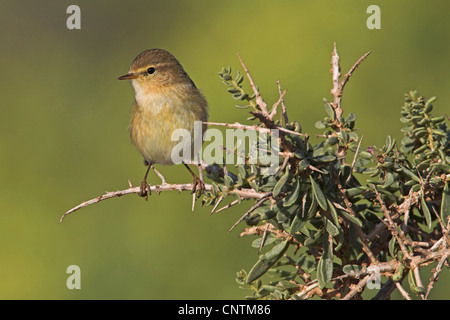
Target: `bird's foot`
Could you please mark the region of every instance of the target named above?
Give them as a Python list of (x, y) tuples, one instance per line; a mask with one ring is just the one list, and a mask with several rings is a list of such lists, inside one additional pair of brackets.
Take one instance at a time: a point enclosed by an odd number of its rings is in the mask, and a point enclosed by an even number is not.
[(144, 197), (146, 200), (148, 199), (148, 195), (151, 195), (151, 190), (149, 185), (146, 180), (143, 180), (140, 186), (140, 190), (138, 194), (139, 194), (140, 197)]
[(197, 198), (198, 198), (202, 195), (205, 190), (205, 185), (203, 181), (196, 176), (194, 176), (193, 186), (192, 193), (193, 194), (195, 193)]

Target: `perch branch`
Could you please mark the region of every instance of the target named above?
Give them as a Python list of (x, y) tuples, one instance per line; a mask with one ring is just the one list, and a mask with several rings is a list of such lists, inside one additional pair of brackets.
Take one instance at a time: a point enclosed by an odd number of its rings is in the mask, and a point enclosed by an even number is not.
[[(224, 126), (230, 128), (240, 129), (245, 130), (252, 130), (265, 133), (269, 133), (270, 135), (270, 129), (268, 128), (260, 127), (256, 125), (245, 125), (238, 123), (237, 122), (233, 124), (227, 123), (207, 122), (203, 122), (203, 124), (209, 125), (220, 126)], [(284, 132), (295, 135), (300, 136), (306, 136), (306, 134), (296, 132), (274, 124), (272, 129), (277, 129)]]
[[(104, 194), (90, 200), (83, 202), (75, 207), (66, 212), (60, 219), (60, 223), (68, 215), (83, 208), (93, 204), (98, 203), (105, 200), (126, 195), (133, 194), (138, 194), (140, 191), (140, 187), (130, 187), (130, 188), (113, 192), (107, 192)], [(156, 185), (150, 186), (151, 191), (159, 192), (168, 191), (193, 191), (193, 183), (183, 184), (174, 184), (164, 183), (166, 184)], [(245, 188), (232, 190), (232, 192), (240, 195), (241, 197), (249, 199), (260, 199), (267, 196), (267, 193), (257, 192), (253, 189)], [(205, 184), (205, 191), (212, 191), (212, 184)]]

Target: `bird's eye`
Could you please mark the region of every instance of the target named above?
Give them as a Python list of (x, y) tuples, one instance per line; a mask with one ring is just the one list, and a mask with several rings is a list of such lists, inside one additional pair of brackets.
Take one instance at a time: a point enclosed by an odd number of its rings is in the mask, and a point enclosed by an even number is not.
[(149, 74), (153, 74), (155, 72), (155, 68), (153, 67), (151, 67), (147, 69), (147, 73)]

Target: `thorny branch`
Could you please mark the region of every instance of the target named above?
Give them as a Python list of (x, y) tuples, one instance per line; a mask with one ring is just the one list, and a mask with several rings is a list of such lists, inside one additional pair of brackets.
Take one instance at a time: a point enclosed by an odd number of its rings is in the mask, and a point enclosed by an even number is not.
[[(65, 217), (72, 213), (90, 205), (106, 200), (127, 195), (134, 194), (139, 194), (140, 190), (140, 187), (133, 187), (130, 183), (130, 187), (127, 189), (111, 192), (107, 192), (104, 194), (90, 200), (84, 202), (71, 209), (64, 214), (63, 214), (59, 221), (62, 222)], [(193, 191), (193, 183), (183, 184), (174, 184), (166, 183), (164, 178), (161, 185), (154, 185), (150, 186), (150, 190), (158, 193), (166, 191), (176, 191), (180, 192), (187, 191)], [(233, 190), (234, 193), (238, 193), (243, 199), (259, 199), (267, 197), (267, 193), (261, 192), (256, 192), (255, 190), (248, 188), (243, 188), (239, 190)], [(205, 165), (206, 164), (202, 163), (202, 168), (206, 171), (217, 170), (217, 167)], [(205, 184), (205, 191), (212, 191), (212, 184)]]
[[(361, 298), (361, 294), (368, 282), (377, 274), (386, 276), (388, 280), (382, 287), (374, 299), (389, 299), (392, 292), (397, 289), (405, 299), (412, 299), (402, 285), (402, 281), (411, 273), (417, 287), (423, 288), (423, 282), (419, 273), (419, 268), (434, 263), (438, 263), (432, 271), (427, 290), (420, 293), (422, 299), (427, 299), (441, 272), (450, 257), (449, 221), (442, 221), (437, 214), (442, 231), (431, 236), (427, 235), (416, 225), (409, 223), (410, 210), (420, 205), (421, 191), (410, 191), (400, 204), (386, 204), (376, 187), (373, 187), (375, 196), (366, 198), (374, 204), (379, 206), (382, 216), (377, 224), (367, 231), (357, 225), (354, 230), (362, 245), (362, 254), (357, 261), (362, 269), (345, 273), (341, 270), (334, 270), (330, 283), (334, 286), (321, 289), (317, 279), (310, 281), (311, 275), (298, 267), (298, 274), (303, 278), (303, 283), (292, 289), (292, 299), (306, 299), (316, 295), (324, 299), (339, 298), (344, 300)], [(270, 129), (278, 129), (280, 133), (280, 157), (285, 158), (277, 173), (283, 172), (288, 163), (291, 171), (298, 167), (299, 162), (294, 155), (298, 151), (285, 135), (296, 135), (308, 140), (308, 135), (287, 129), (288, 119), (284, 98), (287, 91), (281, 89), (280, 81), (277, 81), (279, 97), (270, 112), (241, 57), (237, 55), (248, 79), (256, 100), (256, 108), (250, 113), (259, 121), (259, 125), (251, 125), (210, 122), (204, 124), (246, 130), (253, 130), (270, 134)], [(334, 99), (331, 105), (335, 113), (333, 126), (337, 134), (345, 130), (344, 125), (341, 121), (343, 115), (342, 100), (344, 87), (354, 72), (370, 53), (364, 54), (341, 79), (340, 66), (340, 58), (334, 43), (331, 62), (332, 86), (331, 93)], [(253, 199), (256, 203), (231, 227), (230, 231), (268, 200), (273, 206), (280, 198), (274, 197), (272, 192), (255, 191), (255, 189), (242, 187), (224, 191), (237, 194), (239, 198), (219, 208), (225, 196), (220, 196), (214, 204), (211, 213), (220, 212), (236, 205), (243, 199)], [(304, 245), (288, 232), (273, 225), (268, 219), (264, 224), (248, 227), (239, 236), (255, 235), (262, 237), (258, 254), (268, 234), (295, 247), (295, 252)], [(335, 208), (347, 212), (353, 219), (357, 216), (347, 195), (351, 174), (342, 184), (337, 176), (333, 177), (337, 186), (336, 195), (338, 199), (331, 202)], [(87, 206), (112, 198), (139, 193), (141, 187), (133, 187), (130, 182), (129, 188), (113, 192), (109, 192), (82, 203), (68, 211), (61, 217), (60, 222), (68, 215)], [(193, 184), (175, 184), (167, 183), (165, 178), (157, 172), (162, 181), (160, 185), (152, 185), (150, 190), (158, 193), (166, 191), (192, 191)], [(393, 238), (398, 242), (402, 256), (388, 261), (379, 258), (382, 251), (386, 251), (388, 241)], [(202, 162), (199, 167), (200, 171), (222, 177), (227, 176), (237, 179), (225, 166), (209, 165)], [(345, 165), (347, 149), (338, 145), (337, 150), (338, 159)], [(352, 173), (361, 147), (361, 137), (351, 164)], [(301, 216), (304, 217), (307, 193), (303, 192), (301, 199)], [(319, 261), (321, 255), (321, 249), (308, 248), (312, 255)], [(308, 168), (312, 172), (326, 173), (310, 164)], [(418, 236), (427, 241), (412, 241), (411, 234)], [(205, 191), (211, 191), (214, 185), (206, 183)], [(280, 110), (279, 123), (274, 119)], [(285, 253), (285, 257), (295, 265), (294, 261)], [(348, 222), (340, 216), (339, 218), (344, 224)]]

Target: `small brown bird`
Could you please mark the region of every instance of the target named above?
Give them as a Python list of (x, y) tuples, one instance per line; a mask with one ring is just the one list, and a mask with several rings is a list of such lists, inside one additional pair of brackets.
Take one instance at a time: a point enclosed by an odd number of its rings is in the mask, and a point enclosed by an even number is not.
[[(135, 100), (133, 105), (129, 130), (132, 142), (144, 158), (144, 164), (148, 166), (143, 180), (141, 184), (139, 195), (146, 198), (151, 191), (147, 181), (149, 170), (154, 164), (173, 165), (172, 150), (177, 145), (177, 141), (172, 141), (172, 133), (178, 129), (187, 130), (191, 135), (191, 155), (195, 156), (199, 150), (194, 150), (194, 121), (206, 122), (208, 117), (207, 102), (176, 58), (167, 51), (160, 49), (151, 49), (143, 52), (135, 58), (127, 74), (118, 78), (122, 80), (130, 79), (135, 91)], [(204, 190), (204, 184), (193, 172), (183, 160), (183, 163), (194, 178), (193, 187), (193, 193), (199, 191), (198, 195)], [(206, 129), (206, 125), (202, 125), (202, 136)]]

